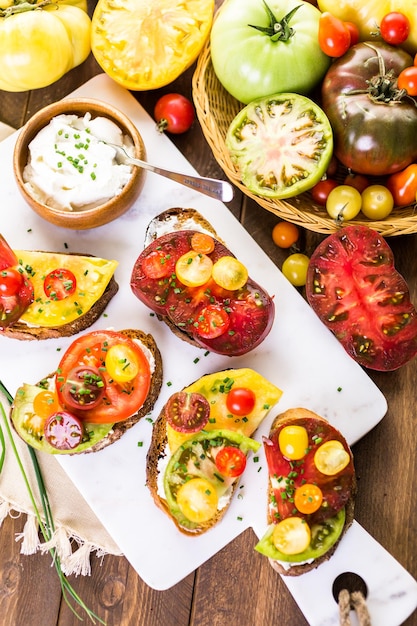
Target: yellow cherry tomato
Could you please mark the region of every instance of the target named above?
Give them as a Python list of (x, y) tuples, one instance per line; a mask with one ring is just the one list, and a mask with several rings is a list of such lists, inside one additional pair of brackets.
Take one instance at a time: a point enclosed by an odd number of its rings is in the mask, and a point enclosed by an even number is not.
[(224, 289), (233, 291), (242, 288), (246, 283), (248, 279), (248, 270), (239, 260), (231, 256), (223, 256), (215, 262), (213, 266), (212, 277), (217, 284)]
[(176, 263), (175, 270), (176, 275), (179, 281), (185, 285), (191, 287), (201, 286), (208, 282), (212, 274), (213, 264), (212, 260), (205, 254), (199, 253), (194, 250), (190, 250), (179, 258)]
[(291, 460), (300, 460), (305, 456), (308, 446), (308, 434), (306, 428), (295, 424), (293, 425), (284, 426), (279, 433), (278, 440), (280, 451), (285, 457)]
[(137, 375), (139, 371), (138, 361), (134, 350), (127, 345), (121, 344), (111, 345), (106, 354), (105, 365), (107, 371), (112, 380), (119, 383), (128, 382), (134, 379)]
[(311, 540), (311, 531), (309, 525), (302, 519), (298, 517), (289, 517), (276, 524), (272, 536), (273, 543), (278, 550), (284, 554), (289, 555), (299, 554), (308, 548)]
[(361, 210), (364, 215), (370, 219), (375, 220), (380, 220), (384, 219), (390, 215), (394, 207), (394, 199), (390, 190), (383, 185), (375, 184), (367, 187), (362, 193), (362, 206)]
[(318, 470), (325, 475), (332, 476), (343, 470), (350, 463), (350, 456), (340, 441), (336, 440), (329, 440), (321, 445), (317, 450), (314, 456), (314, 462)]
[(299, 287), (303, 287), (306, 283), (308, 266), (309, 264), (309, 258), (307, 255), (300, 253), (295, 253), (288, 256), (283, 263), (282, 268), (282, 272), (292, 285)]
[(317, 485), (310, 483), (306, 483), (303, 485), (296, 488), (294, 495), (294, 504), (298, 511), (305, 514), (309, 514), (313, 513), (319, 509), (323, 500), (323, 494), (321, 490)]
[(339, 185), (331, 190), (327, 198), (326, 204), (326, 208), (328, 215), (338, 222), (338, 223), (351, 220), (355, 218), (361, 210), (362, 202), (361, 193), (354, 187), (350, 185)]
[(176, 495), (178, 507), (185, 517), (192, 522), (197, 523), (205, 522), (213, 518), (217, 511), (218, 503), (218, 496), (215, 487), (205, 478), (196, 477), (189, 480), (180, 487)]

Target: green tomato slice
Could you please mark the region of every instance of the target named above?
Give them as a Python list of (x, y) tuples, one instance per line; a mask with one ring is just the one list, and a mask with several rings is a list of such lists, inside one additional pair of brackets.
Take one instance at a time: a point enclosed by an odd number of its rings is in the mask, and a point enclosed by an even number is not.
[(335, 516), (321, 523), (315, 524), (311, 527), (311, 540), (309, 545), (304, 551), (297, 554), (288, 555), (283, 553), (276, 548), (272, 540), (272, 537), (275, 525), (271, 524), (263, 536), (255, 547), (258, 552), (272, 559), (288, 563), (298, 564), (312, 559), (316, 559), (328, 552), (341, 536), (345, 523), (346, 514), (345, 509), (341, 509)]
[(309, 98), (298, 94), (283, 93), (255, 100), (240, 111), (229, 126), (226, 138), (226, 146), (233, 162), (239, 171), (242, 182), (248, 189), (257, 195), (274, 199), (290, 198), (306, 191), (315, 185), (325, 173), (333, 152), (333, 135), (329, 120), (321, 108)]

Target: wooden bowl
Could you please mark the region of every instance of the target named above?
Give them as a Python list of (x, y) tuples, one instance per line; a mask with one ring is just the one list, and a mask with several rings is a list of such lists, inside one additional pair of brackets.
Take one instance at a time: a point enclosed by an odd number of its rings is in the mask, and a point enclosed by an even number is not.
[(139, 167), (133, 166), (130, 178), (119, 193), (95, 208), (82, 209), (78, 210), (57, 209), (44, 204), (29, 191), (23, 179), (23, 171), (28, 162), (29, 151), (28, 146), (32, 140), (42, 128), (49, 124), (51, 119), (62, 114), (75, 114), (81, 118), (88, 112), (92, 118), (103, 117), (110, 119), (122, 130), (122, 134), (130, 138), (134, 146), (134, 156), (140, 159), (146, 159), (145, 147), (141, 136), (135, 125), (121, 112), (109, 104), (98, 100), (83, 98), (76, 99), (65, 99), (49, 105), (37, 112), (25, 125), (18, 136), (14, 149), (13, 160), (14, 174), (21, 194), (32, 209), (41, 217), (51, 223), (58, 226), (71, 229), (90, 229), (109, 223), (123, 214), (129, 209), (141, 192), (145, 178), (145, 171)]

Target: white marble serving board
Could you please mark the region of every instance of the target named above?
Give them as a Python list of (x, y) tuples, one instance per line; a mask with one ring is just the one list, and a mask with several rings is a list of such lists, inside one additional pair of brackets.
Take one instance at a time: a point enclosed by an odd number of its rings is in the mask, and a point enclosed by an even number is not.
[[(115, 275), (121, 289), (94, 328), (112, 327), (117, 328), (137, 327), (154, 334), (163, 355), (164, 379), (162, 391), (151, 417), (155, 418), (169, 395), (205, 373), (232, 367), (251, 366), (282, 389), (283, 397), (255, 435), (258, 440), (268, 432), (271, 421), (278, 412), (294, 406), (304, 406), (324, 416), (342, 431), (351, 445), (374, 427), (386, 415), (386, 399), (363, 370), (348, 356), (338, 342), (321, 323), (304, 300), (223, 204), (154, 174), (148, 173), (143, 193), (127, 214), (108, 225), (89, 231), (71, 231), (50, 225), (34, 214), (19, 195), (12, 172), (12, 154), (16, 134), (0, 143), (0, 187), (2, 191), (0, 230), (12, 247), (91, 253), (120, 261)], [(233, 359), (205, 353), (180, 341), (139, 302), (130, 291), (129, 280), (133, 264), (142, 249), (146, 226), (155, 215), (172, 206), (194, 207), (208, 218), (229, 247), (249, 268), (251, 276), (265, 287), (275, 299), (276, 319), (268, 339), (251, 354)], [(115, 444), (96, 454), (77, 457), (59, 457), (60, 463), (143, 580), (154, 589), (163, 590), (177, 583), (250, 526), (259, 537), (264, 533), (267, 472), (265, 459), (261, 448), (258, 462), (250, 460), (240, 491), (222, 522), (201, 537), (187, 537), (178, 532), (170, 520), (155, 506), (145, 485), (145, 462), (153, 424), (145, 418)], [(363, 576), (369, 590), (368, 603), (374, 623), (380, 626), (397, 626), (417, 607), (417, 582), (363, 529), (355, 522), (331, 560), (313, 572), (296, 579), (283, 578), (311, 626), (329, 626), (338, 624), (338, 607), (331, 594), (332, 583), (339, 573), (351, 571)], [(104, 75), (98, 75), (76, 91), (74, 95), (98, 98), (115, 105), (130, 117), (142, 134), (150, 162), (189, 173), (195, 171), (167, 137), (156, 132), (154, 123), (133, 96)], [(55, 368), (59, 353), (71, 343), (70, 338), (40, 342), (21, 342), (1, 337), (1, 378), (12, 394), (23, 381), (33, 383)]]

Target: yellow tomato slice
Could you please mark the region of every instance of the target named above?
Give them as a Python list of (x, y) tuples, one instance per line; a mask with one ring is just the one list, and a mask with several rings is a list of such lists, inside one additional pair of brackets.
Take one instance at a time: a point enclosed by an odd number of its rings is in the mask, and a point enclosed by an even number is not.
[(317, 450), (314, 457), (314, 462), (319, 471), (325, 475), (332, 476), (343, 470), (350, 463), (350, 456), (340, 441), (336, 440), (329, 440), (321, 445)]
[(231, 290), (232, 291), (240, 289), (245, 285), (248, 279), (248, 270), (239, 260), (232, 256), (223, 256), (214, 263), (212, 275), (214, 281), (221, 287), (227, 290)]
[(199, 253), (193, 250), (191, 250), (179, 258), (175, 267), (175, 272), (179, 281), (185, 285), (191, 287), (195, 287), (203, 285), (208, 282), (211, 276), (213, 267), (213, 262), (207, 255)]
[(189, 520), (196, 523), (205, 522), (211, 519), (217, 513), (218, 498), (216, 489), (209, 481), (204, 478), (194, 478), (184, 483), (179, 489), (177, 493), (177, 504), (184, 516)]
[(302, 519), (298, 517), (288, 517), (277, 524), (274, 529), (272, 539), (275, 546), (281, 553), (288, 555), (299, 554), (308, 548), (311, 540), (311, 531), (309, 525)]
[(159, 88), (170, 83), (185, 71), (196, 59), (203, 46), (210, 31), (213, 18), (215, 0), (99, 0), (92, 17), (92, 52), (100, 66), (115, 81), (130, 90), (147, 90)]
[(125, 344), (120, 343), (112, 346), (108, 349), (105, 360), (105, 367), (110, 377), (114, 380), (119, 383), (129, 382), (135, 378), (139, 372), (139, 366), (138, 359), (135, 352), (132, 348)]

